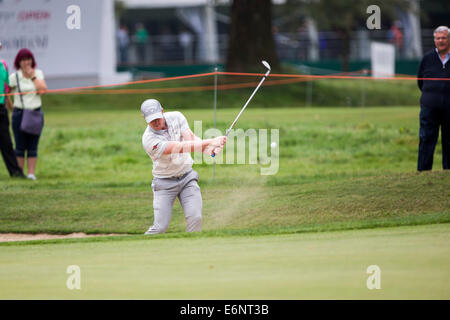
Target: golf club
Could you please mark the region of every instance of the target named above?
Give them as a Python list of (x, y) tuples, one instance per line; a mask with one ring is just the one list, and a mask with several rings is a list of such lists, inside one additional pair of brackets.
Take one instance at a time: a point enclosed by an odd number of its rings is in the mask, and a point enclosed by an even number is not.
[[(230, 127), (226, 132), (225, 136), (229, 136), (228, 135), (233, 128), (237, 122), (239, 118), (253, 97), (266, 78), (269, 74), (271, 70), (271, 68), (268, 62), (263, 60), (262, 63), (268, 70), (267, 71), (247, 101), (233, 122)], [(215, 157), (215, 153), (213, 152), (211, 156), (214, 157)]]

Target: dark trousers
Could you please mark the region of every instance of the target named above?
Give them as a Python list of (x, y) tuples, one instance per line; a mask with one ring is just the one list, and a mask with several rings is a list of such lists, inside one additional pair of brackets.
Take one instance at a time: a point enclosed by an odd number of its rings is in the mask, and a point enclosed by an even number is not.
[(442, 154), (442, 163), (443, 169), (450, 169), (450, 107), (431, 107), (422, 105), (420, 113), (420, 126), (419, 137), (420, 139), (418, 157), (418, 171), (431, 170), (433, 163), (433, 157), (439, 134), (439, 128), (441, 128)]
[(8, 113), (4, 105), (5, 104), (0, 104), (0, 147), (2, 156), (10, 176), (22, 176), (23, 174), (22, 169), (18, 166), (15, 153), (14, 152), (9, 129), (9, 124)]
[(12, 127), (14, 135), (16, 146), (15, 153), (17, 157), (25, 157), (25, 153), (28, 158), (37, 157), (38, 153), (38, 146), (40, 135), (29, 134), (25, 132), (20, 129), (23, 115), (23, 109), (15, 108), (13, 112), (12, 119)]

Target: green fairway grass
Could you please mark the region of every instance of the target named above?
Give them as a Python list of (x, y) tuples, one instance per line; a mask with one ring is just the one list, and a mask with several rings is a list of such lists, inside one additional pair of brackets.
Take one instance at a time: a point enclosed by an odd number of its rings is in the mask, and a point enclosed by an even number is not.
[[(119, 233), (123, 236), (0, 243), (0, 299), (335, 299), (449, 299), (450, 173), (441, 169), (442, 149), (438, 140), (433, 171), (418, 173), (416, 169), (419, 125), (419, 106), (388, 106), (388, 102), (409, 105), (419, 100), (413, 83), (398, 83), (397, 90), (389, 90), (390, 83), (366, 81), (368, 106), (378, 102), (379, 107), (360, 107), (361, 82), (323, 80), (314, 82), (313, 103), (322, 107), (304, 108), (305, 84), (265, 87), (241, 116), (237, 126), (244, 131), (268, 129), (269, 143), (271, 130), (279, 130), (279, 164), (273, 175), (261, 175), (267, 163), (248, 164), (248, 142), (246, 148), (246, 164), (221, 164), (230, 149), (215, 158), (216, 164), (206, 155), (193, 165), (199, 173), (203, 204), (203, 232), (185, 234), (185, 221), (181, 205), (176, 200), (168, 233), (148, 237), (143, 234), (153, 222), (152, 161), (142, 148), (141, 139), (146, 126), (138, 108), (145, 98), (159, 98), (166, 111), (182, 110), (194, 131), (196, 121), (202, 121), (202, 133), (213, 127), (212, 92), (188, 92), (181, 94), (133, 95), (48, 95), (44, 97), (45, 126), (40, 142), (36, 181), (10, 179), (4, 166), (0, 172), (0, 233)], [(251, 92), (249, 88), (218, 93), (217, 128), (224, 133)], [(68, 265), (79, 265), (82, 273), (82, 289), (70, 291), (66, 287)], [(381, 290), (366, 289), (367, 269), (371, 264), (381, 267)]]
[[(71, 243), (64, 240), (56, 244), (39, 244), (35, 245), (13, 244), (0, 247), (0, 299), (450, 299), (450, 224), (436, 224), (431, 225), (363, 230), (281, 235), (220, 237), (199, 237), (176, 239), (147, 238), (116, 242), (113, 237), (101, 242)], [(69, 265), (79, 266), (81, 290), (69, 290), (65, 284), (69, 276), (66, 272)], [(380, 268), (380, 289), (369, 290), (366, 285), (368, 277), (367, 268), (374, 265)]]
[[(261, 164), (216, 164), (214, 178), (212, 164), (196, 163), (193, 168), (199, 172), (203, 201), (204, 232), (284, 232), (288, 230), (323, 230), (446, 222), (450, 222), (450, 174), (440, 169), (441, 149), (439, 143), (435, 156), (435, 171), (416, 174), (418, 134), (418, 108), (403, 107), (383, 108), (258, 109), (249, 107), (240, 119), (239, 127), (244, 129), (279, 129), (279, 170), (275, 175), (261, 176), (261, 169), (268, 166)], [(152, 163), (140, 144), (145, 125), (138, 110), (110, 111), (103, 110), (59, 111), (51, 110), (46, 113), (46, 125), (41, 140), (36, 182), (9, 179), (5, 170), (0, 170), (0, 232), (101, 233), (123, 233), (142, 234), (153, 221), (152, 193), (150, 188)], [(192, 129), (196, 120), (203, 120), (203, 131), (212, 127), (212, 111), (186, 109), (185, 113)], [(176, 202), (169, 233), (184, 231), (185, 223), (180, 204)], [(233, 109), (222, 109), (217, 112), (218, 128), (224, 131), (239, 110)]]

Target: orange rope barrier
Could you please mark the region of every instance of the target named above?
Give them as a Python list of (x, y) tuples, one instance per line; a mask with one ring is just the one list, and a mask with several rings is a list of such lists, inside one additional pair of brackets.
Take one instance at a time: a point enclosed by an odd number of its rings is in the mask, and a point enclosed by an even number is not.
[[(54, 93), (72, 91), (76, 91), (90, 89), (94, 89), (111, 87), (116, 86), (123, 86), (135, 84), (139, 84), (155, 82), (159, 82), (177, 80), (202, 77), (214, 75), (217, 73), (212, 71), (211, 73), (207, 73), (190, 75), (171, 77), (155, 79), (151, 79), (135, 81), (120, 83), (104, 85), (85, 86), (69, 88), (57, 89), (49, 89), (44, 93)], [(6, 94), (1, 94), (0, 96), (7, 96), (20, 95), (20, 93), (10, 93)], [(38, 91), (29, 91), (27, 92), (22, 92), (21, 94), (35, 93)]]
[[(192, 86), (188, 87), (168, 88), (144, 89), (121, 89), (102, 91), (95, 91), (91, 90), (87, 91), (77, 91), (71, 93), (82, 94), (134, 94), (157, 93), (169, 93), (180, 92), (199, 91), (203, 91), (214, 90), (214, 86), (210, 85), (211, 86)], [(292, 83), (309, 81), (311, 79), (303, 78), (293, 78), (295, 79), (274, 80), (270, 80), (264, 83), (263, 86), (272, 86), (276, 85)], [(249, 83), (226, 84), (217, 86), (217, 89), (222, 90), (238, 89), (241, 88), (253, 87), (259, 83), (257, 82), (247, 82)], [(362, 70), (360, 71), (350, 72), (354, 74), (363, 72)], [(54, 92), (57, 94), (64, 94), (67, 92)], [(344, 74), (350, 74), (348, 73), (341, 73)]]
[[(214, 86), (210, 85), (211, 86), (192, 86), (188, 87), (168, 88), (142, 89), (117, 89), (97, 91), (92, 90), (86, 91), (79, 91), (71, 92), (71, 94), (134, 94), (157, 93), (167, 93), (182, 92), (199, 91), (203, 91), (214, 90)], [(247, 82), (249, 83), (226, 84), (216, 86), (218, 90), (226, 90), (244, 88), (257, 86), (258, 82)], [(263, 84), (265, 86), (271, 86), (289, 83), (301, 82), (308, 81), (304, 79), (285, 79), (283, 80), (275, 80), (269, 81)], [(66, 92), (56, 92), (56, 94), (66, 94)]]
[[(119, 89), (95, 91), (89, 89), (98, 89), (119, 86), (124, 86), (136, 84), (140, 84), (196, 78), (218, 75), (241, 76), (261, 77), (265, 74), (257, 73), (218, 72), (213, 72), (198, 74), (143, 80), (104, 85), (83, 86), (79, 87), (47, 90), (45, 93), (68, 94), (131, 94), (154, 93), (166, 93), (194, 91), (213, 90), (214, 86), (203, 86), (171, 88), (143, 89)], [(355, 75), (348, 74), (363, 73), (368, 72), (360, 69), (360, 71), (349, 73), (342, 73), (331, 75), (311, 75), (289, 74), (270, 74), (268, 78), (288, 78), (290, 79), (268, 81), (263, 85), (275, 85), (298, 82), (308, 81), (322, 79), (357, 79), (380, 80), (421, 80), (444, 81), (449, 81), (450, 78), (419, 78), (406, 76), (388, 77), (378, 77)], [(250, 83), (227, 84), (216, 86), (221, 90), (227, 90), (254, 86), (256, 83)], [(11, 96), (30, 93), (36, 93), (36, 91), (27, 91), (29, 92), (0, 94), (0, 96)]]
[[(381, 80), (422, 80), (445, 81), (450, 81), (450, 78), (427, 78), (405, 77), (383, 77), (361, 76), (357, 76), (335, 75), (307, 75), (285, 74), (270, 74), (269, 77), (277, 77), (300, 78), (323, 79), (358, 79)], [(264, 76), (264, 74), (256, 73), (246, 73), (224, 72), (218, 72), (218, 74), (223, 75), (246, 76)]]

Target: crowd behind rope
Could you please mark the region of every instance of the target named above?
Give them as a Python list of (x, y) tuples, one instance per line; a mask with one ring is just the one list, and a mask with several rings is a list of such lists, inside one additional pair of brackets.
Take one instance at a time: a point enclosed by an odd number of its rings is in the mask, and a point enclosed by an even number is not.
[[(177, 30), (165, 27), (157, 33), (147, 28), (143, 22), (135, 25), (122, 23), (116, 32), (117, 54), (117, 64), (121, 66), (134, 66), (173, 62), (189, 64), (196, 63), (203, 63), (207, 54), (206, 49), (212, 45), (207, 39), (202, 39), (199, 34), (186, 27), (182, 27)], [(320, 60), (332, 60), (342, 56), (344, 48), (341, 34), (336, 31), (317, 31), (317, 33), (311, 33), (305, 24), (297, 29), (299, 30), (289, 32), (281, 31), (274, 25), (272, 32), (278, 57), (282, 60), (298, 60), (304, 62), (312, 62)], [(367, 32), (354, 31), (351, 35), (351, 42), (350, 59), (361, 60), (370, 59), (370, 41), (393, 43), (395, 51), (395, 59), (416, 59), (420, 58), (416, 52), (411, 49), (411, 32), (408, 32), (399, 20), (393, 22), (390, 28)], [(219, 32), (214, 41), (219, 61), (225, 61), (228, 49), (229, 35), (223, 32)], [(425, 51), (433, 46), (432, 30), (424, 29), (421, 36), (422, 47)]]

